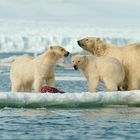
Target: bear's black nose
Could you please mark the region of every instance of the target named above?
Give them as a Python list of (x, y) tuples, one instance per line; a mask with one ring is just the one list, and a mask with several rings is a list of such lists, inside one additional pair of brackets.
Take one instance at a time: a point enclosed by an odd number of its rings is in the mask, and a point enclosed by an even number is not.
[(75, 65), (73, 66), (75, 70), (78, 70), (78, 67)]
[(63, 56), (67, 57), (70, 53), (68, 52)]
[(77, 42), (80, 47), (80, 40), (77, 41)]

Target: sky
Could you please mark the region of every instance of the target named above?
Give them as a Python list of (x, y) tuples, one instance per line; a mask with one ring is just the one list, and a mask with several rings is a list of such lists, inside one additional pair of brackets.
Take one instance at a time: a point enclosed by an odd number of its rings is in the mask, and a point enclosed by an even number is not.
[(121, 25), (126, 26), (140, 26), (140, 0), (0, 0), (0, 19), (19, 20), (29, 20), (40, 21), (55, 22), (59, 22), (80, 23), (88, 23), (98, 25), (104, 25), (108, 26), (112, 25), (117, 26)]

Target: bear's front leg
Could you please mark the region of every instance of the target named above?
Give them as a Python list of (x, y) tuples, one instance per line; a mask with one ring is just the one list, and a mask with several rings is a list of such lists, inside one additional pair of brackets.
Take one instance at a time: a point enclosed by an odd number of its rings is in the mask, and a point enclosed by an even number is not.
[(24, 92), (32, 92), (32, 82), (24, 84), (23, 89), (24, 87)]
[(35, 93), (36, 92), (41, 92), (41, 88), (43, 84), (43, 79), (40, 78), (36, 78), (34, 82)]
[(55, 80), (54, 76), (47, 78), (46, 81), (47, 85), (53, 87), (55, 86)]
[(97, 78), (93, 78), (92, 80), (92, 76), (88, 81), (88, 88), (89, 92), (91, 92), (92, 93), (97, 91), (97, 89), (96, 89), (98, 85), (99, 81), (99, 79)]
[(128, 76), (127, 74), (128, 84), (128, 90), (127, 88), (128, 92), (130, 90), (136, 90), (140, 88), (140, 80), (138, 75), (136, 74), (138, 73), (134, 73), (132, 69), (131, 72), (130, 70)]

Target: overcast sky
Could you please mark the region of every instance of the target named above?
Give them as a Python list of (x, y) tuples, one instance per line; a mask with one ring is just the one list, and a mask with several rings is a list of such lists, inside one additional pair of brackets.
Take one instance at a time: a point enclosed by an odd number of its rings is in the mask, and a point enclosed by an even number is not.
[(12, 19), (27, 20), (31, 20), (52, 22), (62, 22), (83, 23), (90, 23), (100, 25), (113, 25), (117, 26), (121, 25), (134, 26), (140, 26), (140, 0), (0, 0), (0, 19)]

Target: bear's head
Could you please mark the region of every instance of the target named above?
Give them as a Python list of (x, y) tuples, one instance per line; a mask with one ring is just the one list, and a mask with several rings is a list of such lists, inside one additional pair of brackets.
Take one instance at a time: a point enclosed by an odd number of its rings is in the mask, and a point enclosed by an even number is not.
[(84, 38), (80, 40), (77, 41), (78, 45), (85, 50), (93, 54), (93, 55), (100, 56), (104, 53), (105, 49), (105, 44), (104, 46), (103, 40), (102, 42), (100, 38), (92, 37), (87, 37), (85, 38)]
[(72, 56), (72, 60), (71, 58), (72, 64), (75, 70), (81, 69), (81, 68), (85, 66), (86, 61), (84, 60), (86, 60), (86, 56), (82, 56), (76, 55), (77, 56)]
[(48, 50), (48, 51), (53, 53), (53, 54), (59, 58), (62, 58), (67, 57), (70, 53), (62, 47), (60, 46), (50, 46)]

